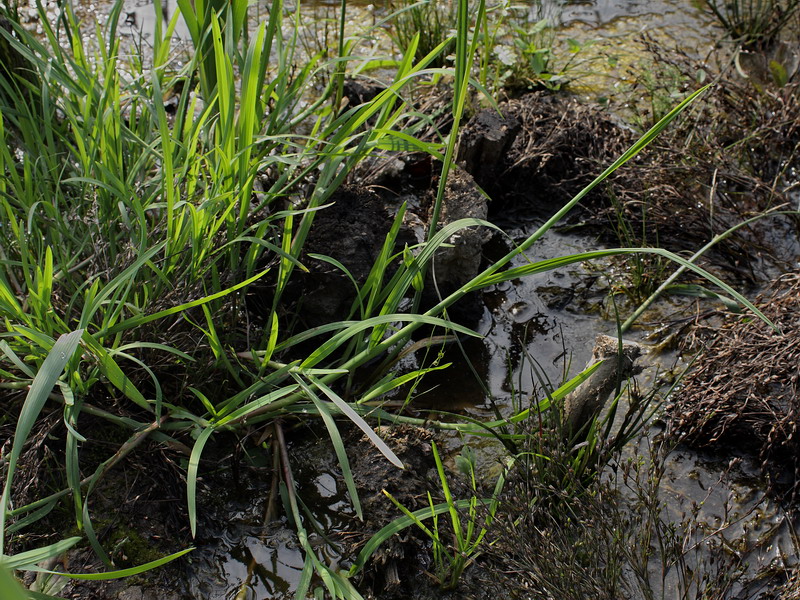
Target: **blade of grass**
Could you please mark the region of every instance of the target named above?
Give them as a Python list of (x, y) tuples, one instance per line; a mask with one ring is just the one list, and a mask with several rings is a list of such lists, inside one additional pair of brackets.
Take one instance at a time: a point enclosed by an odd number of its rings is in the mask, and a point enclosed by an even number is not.
[(55, 575), (77, 580), (96, 581), (103, 581), (130, 577), (144, 573), (162, 566), (187, 554), (195, 549), (193, 546), (154, 560), (134, 567), (100, 573), (74, 573), (54, 571), (43, 569), (35, 566), (25, 569), (27, 570)]
[(18, 459), (22, 452), (23, 447), (53, 387), (78, 347), (83, 331), (79, 329), (70, 333), (62, 335), (55, 343), (44, 361), (32, 383), (21, 410), (15, 431), (11, 452), (8, 459), (8, 468), (0, 506), (0, 557), (3, 556), (6, 513), (9, 501), (11, 486)]
[(357, 517), (363, 521), (363, 515), (360, 501), (350, 465), (338, 427), (324, 403), (317, 395), (303, 380), (298, 373), (292, 373), (293, 377), (316, 407), (325, 425), (334, 448), (351, 501)]

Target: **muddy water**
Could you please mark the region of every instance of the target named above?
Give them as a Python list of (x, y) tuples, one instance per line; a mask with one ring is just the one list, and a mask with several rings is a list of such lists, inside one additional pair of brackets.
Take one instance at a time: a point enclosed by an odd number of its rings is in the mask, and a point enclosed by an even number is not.
[[(186, 592), (190, 597), (206, 600), (261, 600), (271, 598), (293, 598), (304, 566), (304, 556), (298, 544), (296, 531), (284, 516), (265, 525), (264, 518), (269, 496), (271, 472), (264, 468), (262, 480), (257, 476), (245, 483), (240, 483), (233, 499), (216, 512), (222, 519), (204, 523), (197, 552), (193, 553), (186, 583)], [(354, 518), (349, 499), (339, 483), (338, 467), (335, 456), (323, 439), (292, 444), (289, 457), (297, 469), (294, 474), (298, 482), (298, 494), (309, 509), (322, 532), (332, 533), (349, 528)], [(319, 533), (311, 529), (310, 542), (318, 551), (319, 558), (329, 564), (334, 564), (340, 559), (335, 545), (326, 543)]]

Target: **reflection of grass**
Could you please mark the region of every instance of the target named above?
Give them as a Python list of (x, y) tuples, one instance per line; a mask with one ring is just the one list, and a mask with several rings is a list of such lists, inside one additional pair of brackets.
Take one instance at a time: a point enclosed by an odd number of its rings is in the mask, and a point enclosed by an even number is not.
[[(737, 536), (742, 522), (732, 502), (722, 501), (725, 518), (713, 520), (713, 526), (703, 520), (704, 501), (714, 494), (729, 494), (724, 490), (707, 489), (698, 496), (677, 504), (672, 482), (665, 470), (666, 457), (674, 447), (674, 442), (663, 440), (654, 447), (642, 446), (633, 457), (615, 459), (603, 478), (594, 480), (578, 494), (549, 485), (525, 473), (511, 473), (506, 484), (505, 504), (493, 529), (497, 542), (487, 549), (481, 583), (490, 589), (496, 589), (500, 598), (507, 589), (535, 589), (542, 597), (581, 600), (585, 598), (679, 598), (685, 600), (700, 598), (720, 598), (720, 592), (754, 581), (760, 586), (783, 579), (772, 567), (747, 568), (762, 561), (753, 560), (758, 550)], [(674, 520), (668, 516), (678, 509), (684, 510), (683, 516)], [(738, 551), (727, 552), (734, 545)]]
[[(455, 123), (445, 146), (427, 141), (407, 117), (415, 110), (404, 100), (408, 88), (436, 56), (413, 61), (420, 38), (413, 35), (388, 87), (369, 103), (340, 112), (341, 77), (351, 58), (343, 41), (334, 61), (314, 57), (297, 64), (299, 11), (284, 34), (283, 1), (272, 0), (269, 19), (248, 36), (243, 35), (247, 10), (244, 0), (208, 3), (179, 2), (196, 50), (189, 64), (180, 66), (169, 59), (177, 12), (164, 29), (158, 18), (151, 54), (123, 61), (116, 25), (123, 3), (116, 2), (98, 48), (87, 45), (68, 3), (59, 22), (66, 48), (42, 11), (47, 46), (15, 24), (13, 35), (0, 28), (0, 34), (26, 62), (25, 76), (2, 76), (0, 99), (0, 312), (4, 329), (0, 343), (0, 387), (10, 396), (4, 410), (20, 416), (11, 448), (14, 462), (25, 448), (58, 443), (66, 487), (2, 512), (0, 555), (15, 554), (5, 565), (20, 569), (59, 555), (84, 538), (108, 568), (114, 568), (93, 525), (92, 494), (102, 476), (146, 441), (187, 450), (186, 490), (188, 519), (193, 536), (198, 522), (197, 487), (204, 447), (216, 433), (273, 426), (262, 439), (282, 459), (276, 473), (306, 557), (303, 586), (318, 572), (332, 596), (352, 593), (347, 583), (315, 555), (295, 490), (280, 420), (314, 417), (324, 422), (357, 515), (362, 511), (337, 419), (345, 418), (371, 438), (377, 455), (399, 464), (397, 457), (374, 433), (366, 419), (403, 420), (366, 404), (425, 373), (373, 372), (369, 385), (350, 395), (356, 371), (390, 363), (421, 326), (433, 326), (465, 335), (476, 334), (445, 319), (447, 309), (468, 293), (520, 277), (629, 250), (584, 253), (504, 268), (527, 250), (607, 176), (635, 156), (701, 92), (691, 95), (525, 241), (426, 312), (419, 311), (419, 284), (438, 249), (463, 228), (492, 225), (471, 218), (443, 225), (438, 220), (470, 86), (469, 76), (480, 39), (469, 19), (484, 22), (484, 4), (457, 3), (452, 115)], [(404, 253), (396, 244), (406, 207), (401, 207), (365, 282), (355, 280), (351, 318), (307, 330), (296, 324), (283, 293), (306, 269), (304, 247), (315, 218), (352, 170), (372, 153), (401, 142), (433, 155), (443, 166), (425, 243)], [(69, 507), (79, 535), (29, 550), (20, 548), (30, 530), (60, 503)], [(87, 475), (82, 447), (91, 443), (86, 431), (86, 416), (102, 419), (123, 432), (124, 441)], [(260, 281), (265, 308), (258, 326), (250, 326), (244, 295)], [(41, 417), (45, 406), (63, 419), (50, 438)], [(13, 468), (9, 458), (3, 510), (14, 501)], [(319, 94), (309, 94), (321, 72), (336, 74)], [(484, 433), (503, 424), (465, 425), (465, 432)], [(346, 267), (334, 257), (316, 257), (349, 276)], [(150, 562), (127, 574), (157, 566)]]

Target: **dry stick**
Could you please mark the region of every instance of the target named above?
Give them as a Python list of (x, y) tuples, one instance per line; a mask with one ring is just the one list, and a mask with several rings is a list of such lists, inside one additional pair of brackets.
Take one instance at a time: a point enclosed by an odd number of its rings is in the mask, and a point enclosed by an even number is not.
[[(280, 457), (275, 448), (275, 442), (273, 441), (272, 445), (273, 457), (273, 471), (270, 491), (262, 522), (262, 531), (259, 537), (259, 541), (263, 542), (266, 536), (266, 528), (268, 524), (276, 518), (276, 498), (278, 493), (279, 463)], [(248, 588), (252, 579), (253, 574), (258, 563), (254, 555), (252, 556), (247, 569), (247, 575), (234, 599), (235, 600), (246, 600)], [(273, 434), (275, 429), (273, 424)]]
[[(115, 424), (134, 430), (145, 425), (144, 423), (139, 423), (132, 419), (128, 420), (113, 413), (89, 404), (82, 404), (81, 411), (107, 420)], [(56, 393), (50, 393), (48, 398), (59, 402), (65, 405), (65, 400), (63, 395)], [(26, 387), (31, 387), (26, 382)]]
[(287, 493), (293, 513), (292, 516), (299, 513), (297, 509), (296, 500), (294, 493), (295, 488), (294, 481), (290, 465), (286, 441), (283, 432), (282, 423), (279, 418), (274, 424), (277, 442), (279, 448), (282, 467), (285, 483), (287, 487)]

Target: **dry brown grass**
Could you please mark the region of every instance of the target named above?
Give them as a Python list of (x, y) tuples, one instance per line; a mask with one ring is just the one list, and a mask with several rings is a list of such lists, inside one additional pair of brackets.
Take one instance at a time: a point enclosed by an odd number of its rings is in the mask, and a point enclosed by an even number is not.
[(763, 322), (749, 316), (728, 314), (719, 329), (707, 324), (698, 325), (691, 336), (694, 347), (702, 350), (696, 369), (687, 376), (683, 389), (675, 395), (675, 401), (668, 407), (667, 413), (671, 432), (693, 448), (730, 449), (756, 453), (761, 459), (764, 472), (770, 476), (772, 485), (789, 483), (794, 491), (800, 478), (800, 437), (797, 430), (800, 417), (800, 399), (798, 392), (800, 353), (800, 273), (795, 272), (779, 278), (761, 299), (758, 306), (782, 331), (776, 332)]

